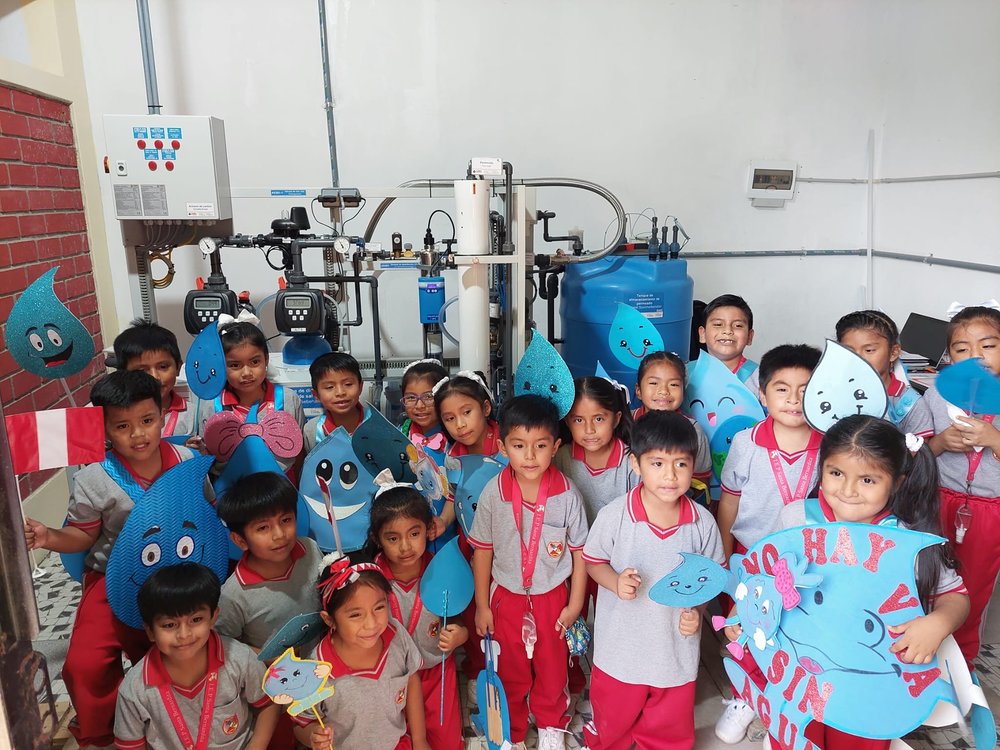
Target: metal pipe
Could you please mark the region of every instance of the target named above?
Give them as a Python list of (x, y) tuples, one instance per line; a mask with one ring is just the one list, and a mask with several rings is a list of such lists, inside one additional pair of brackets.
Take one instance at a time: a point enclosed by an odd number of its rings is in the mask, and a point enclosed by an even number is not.
[[(875, 179), (874, 184), (910, 183), (977, 179), (1000, 178), (1000, 171), (992, 171), (988, 172), (966, 173), (901, 177), (890, 177)], [(797, 177), (795, 182), (800, 183), (854, 184), (868, 184), (868, 178), (830, 178), (808, 177)]]
[(329, 146), (332, 187), (339, 187), (339, 171), (337, 154), (332, 90), (327, 33), (326, 0), (318, 0), (320, 36), (324, 92), (324, 106), (326, 113)]
[(934, 265), (996, 274), (1000, 274), (1000, 266), (943, 258), (938, 258), (930, 254), (922, 257), (902, 253), (877, 250), (873, 253), (875, 257), (920, 263), (930, 266)]
[[(682, 259), (749, 258), (778, 257), (805, 257), (828, 256), (864, 256), (867, 251), (863, 248), (856, 249), (780, 250), (746, 251), (709, 251), (685, 252)], [(633, 255), (646, 257), (645, 251), (636, 251), (627, 253), (620, 253), (620, 255)]]
[(136, 0), (142, 54), (142, 58), (148, 109), (148, 114), (160, 114), (161, 107), (159, 100), (151, 27), (147, 0)]
[(875, 201), (875, 131), (871, 128), (868, 135), (867, 154), (868, 159), (867, 192), (867, 234), (866, 253), (867, 257), (866, 268), (866, 289), (865, 293), (867, 309), (872, 309), (874, 305), (874, 243)]
[(501, 251), (502, 254), (512, 254), (515, 249), (511, 240), (512, 235), (513, 195), (513, 179), (512, 175), (513, 169), (511, 162), (503, 161), (502, 166), (505, 176), (505, 239)]

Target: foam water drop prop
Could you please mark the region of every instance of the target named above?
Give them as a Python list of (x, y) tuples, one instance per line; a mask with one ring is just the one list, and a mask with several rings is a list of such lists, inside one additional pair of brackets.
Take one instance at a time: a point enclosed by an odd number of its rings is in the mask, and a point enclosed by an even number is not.
[(825, 433), (835, 422), (844, 417), (863, 414), (880, 418), (885, 416), (888, 404), (887, 393), (880, 377), (867, 361), (833, 340), (827, 339), (823, 354), (806, 387), (803, 399), (803, 411), (808, 424), (819, 432)]
[(720, 594), (726, 587), (729, 576), (727, 571), (714, 561), (704, 556), (692, 553), (680, 552), (681, 562), (650, 588), (649, 598), (662, 605), (679, 608), (692, 608), (708, 602)]
[(975, 414), (1000, 414), (1000, 379), (987, 368), (977, 359), (969, 359), (948, 366), (941, 371), (934, 383), (942, 397), (950, 403), (966, 411)]
[(189, 388), (198, 398), (208, 401), (213, 400), (221, 394), (225, 386), (227, 376), (224, 353), (217, 325), (208, 325), (196, 336), (187, 353), (185, 364), (185, 375)]
[(648, 353), (664, 350), (664, 343), (661, 335), (650, 320), (632, 306), (617, 302), (616, 312), (609, 330), (608, 347), (619, 362), (630, 370), (637, 370), (641, 361)]
[(273, 661), (288, 650), (300, 652), (310, 644), (322, 637), (327, 629), (319, 612), (297, 614), (271, 636), (258, 653), (258, 659), (265, 663)]
[(561, 419), (569, 412), (575, 399), (575, 390), (573, 378), (565, 362), (553, 346), (543, 335), (535, 331), (514, 374), (514, 395), (539, 395), (549, 399), (556, 405)]
[(142, 629), (143, 621), (139, 614), (136, 598), (139, 589), (148, 577), (160, 568), (186, 562), (200, 563), (213, 571), (221, 583), (228, 575), (229, 533), (204, 494), (204, 482), (213, 461), (212, 456), (197, 456), (175, 466), (159, 477), (133, 508), (114, 544), (107, 564), (106, 581), (108, 601), (116, 617), (128, 626)]
[(69, 377), (83, 370), (95, 356), (92, 335), (76, 316), (72, 314), (54, 292), (54, 280), (59, 267), (55, 267), (41, 275), (22, 292), (13, 306), (6, 321), (4, 334), (6, 345), (17, 364), (25, 370), (41, 377), (52, 379)]
[(287, 706), (286, 710), (288, 714), (294, 717), (311, 710), (322, 728), (324, 724), (315, 706), (335, 694), (333, 686), (327, 686), (327, 682), (332, 671), (332, 665), (324, 661), (300, 659), (290, 647), (266, 670), (262, 683), (263, 692), (269, 696), (274, 703)]
[(760, 420), (746, 415), (737, 415), (728, 418), (715, 430), (709, 441), (714, 475), (720, 477), (734, 437), (738, 433), (746, 429), (752, 428)]
[(379, 412), (372, 408), (369, 415), (355, 431), (349, 440), (356, 457), (365, 467), (372, 478), (385, 469), (389, 469), (396, 482), (416, 484), (417, 479), (410, 465), (410, 461), (415, 450), (409, 439), (404, 435)]
[(501, 650), (499, 645), (488, 632), (483, 640), (486, 666), (477, 676), (476, 691), (479, 711), (471, 717), (474, 728), (480, 735), (484, 735), (489, 750), (502, 750), (510, 747), (510, 727), (509, 712), (505, 692), (496, 670), (496, 662)]
[[(696, 420), (710, 439), (718, 431), (724, 428), (730, 419), (741, 418), (739, 423), (744, 424), (751, 419), (750, 426), (763, 419), (765, 415), (757, 394), (753, 394), (722, 362), (704, 351), (688, 368), (688, 381), (685, 391), (686, 413)], [(731, 425), (727, 430), (735, 433)]]
[(464, 455), (457, 458), (458, 469), (449, 472), (449, 479), (455, 484), (454, 499), (456, 515), (464, 533), (470, 535), (479, 498), (486, 485), (502, 471), (504, 465), (493, 458), (479, 455)]

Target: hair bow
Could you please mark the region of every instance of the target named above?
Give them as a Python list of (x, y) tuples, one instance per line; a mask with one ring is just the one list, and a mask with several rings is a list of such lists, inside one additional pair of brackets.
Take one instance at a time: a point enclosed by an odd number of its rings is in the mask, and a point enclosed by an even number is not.
[(217, 319), (217, 325), (220, 333), (224, 327), (234, 323), (250, 323), (258, 327), (262, 324), (258, 317), (247, 309), (242, 308), (236, 318), (226, 313), (221, 313)]
[(424, 358), (412, 362), (405, 367), (402, 373), (405, 376), (408, 371), (412, 368), (418, 365), (423, 364), (428, 364), (432, 363), (437, 365), (441, 365), (441, 361), (435, 358)]
[(408, 483), (396, 482), (393, 476), (391, 469), (387, 468), (381, 471), (374, 477), (373, 481), (378, 487), (373, 497), (377, 498), (386, 491), (399, 487), (415, 488), (412, 483)]
[(317, 582), (317, 586), (324, 609), (328, 606), (329, 600), (336, 591), (356, 581), (361, 571), (370, 570), (380, 571), (379, 567), (371, 563), (359, 563), (351, 565), (349, 558), (338, 553), (332, 553), (323, 558), (321, 565), (321, 574), (329, 565), (329, 572)]
[(905, 439), (906, 447), (911, 454), (915, 454), (918, 453), (924, 444), (924, 439), (922, 436), (911, 433), (905, 433)]
[[(488, 395), (491, 391), (480, 375), (474, 371), (468, 370), (461, 370), (453, 377), (463, 377), (471, 380), (479, 384)], [(440, 388), (452, 379), (446, 376), (436, 383), (431, 392), (436, 395)]]
[(204, 441), (209, 452), (221, 460), (228, 461), (244, 438), (251, 436), (260, 437), (275, 456), (287, 459), (295, 458), (302, 451), (303, 437), (297, 422), (292, 415), (284, 411), (271, 411), (258, 418), (256, 422), (245, 421), (233, 411), (224, 411), (213, 415), (206, 423), (204, 437)]
[[(950, 320), (969, 306), (968, 306), (956, 301), (950, 304), (946, 311), (946, 317)], [(1000, 303), (995, 299), (991, 299), (974, 306), (975, 307), (982, 307), (998, 311), (1000, 311)]]
[(789, 567), (787, 560), (779, 558), (772, 566), (772, 572), (774, 576), (775, 587), (782, 597), (782, 605), (784, 609), (789, 610), (798, 605), (801, 600), (801, 598), (795, 587), (794, 575)]
[(447, 446), (447, 441), (443, 432), (439, 432), (429, 436), (420, 433), (412, 435), (410, 439), (415, 446), (437, 451), (444, 451)]

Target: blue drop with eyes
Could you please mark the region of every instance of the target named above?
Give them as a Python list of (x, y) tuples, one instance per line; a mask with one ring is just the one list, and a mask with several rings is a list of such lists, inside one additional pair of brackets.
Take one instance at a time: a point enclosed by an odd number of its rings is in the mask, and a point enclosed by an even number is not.
[(91, 334), (58, 298), (54, 290), (54, 281), (58, 267), (49, 270), (33, 282), (19, 297), (12, 308), (5, 325), (5, 342), (15, 361), (25, 370), (45, 378), (64, 378), (78, 373), (90, 363), (94, 356), (94, 347)]
[(478, 455), (464, 455), (456, 459), (459, 465), (457, 469), (449, 470), (449, 481), (456, 486), (454, 492), (454, 503), (457, 518), (466, 536), (470, 534), (480, 494), (488, 483), (502, 471), (504, 464), (490, 457)]
[(619, 302), (610, 328), (608, 342), (609, 349), (620, 362), (630, 369), (637, 370), (641, 361), (648, 353), (664, 350), (664, 343), (661, 335), (652, 322), (631, 306)]
[(514, 379), (514, 395), (539, 395), (549, 399), (555, 404), (562, 419), (570, 410), (575, 398), (575, 388), (573, 378), (565, 362), (556, 350), (541, 333), (535, 331), (515, 372)]
[(864, 359), (835, 341), (827, 339), (822, 357), (807, 383), (803, 397), (803, 410), (806, 420), (813, 429), (825, 433), (835, 422), (844, 417), (863, 414), (880, 418), (885, 416), (888, 405), (888, 398), (884, 384), (875, 369)]
[(383, 470), (388, 468), (396, 482), (417, 483), (417, 478), (410, 464), (411, 459), (416, 460), (416, 450), (410, 441), (398, 428), (394, 426), (377, 410), (370, 409), (367, 417), (351, 436), (351, 446), (357, 458), (365, 467), (372, 477), (376, 476)]
[(689, 608), (698, 606), (711, 600), (717, 596), (726, 588), (730, 574), (718, 563), (704, 556), (692, 553), (680, 552), (681, 562), (650, 588), (649, 595), (650, 599), (666, 606), (681, 608)]
[(207, 401), (215, 398), (223, 391), (226, 381), (226, 370), (224, 353), (217, 325), (208, 325), (197, 335), (187, 353), (185, 364), (185, 374), (190, 390), (199, 398)]
[(141, 586), (155, 571), (166, 566), (189, 562), (201, 563), (213, 571), (222, 583), (228, 574), (229, 534), (204, 494), (204, 485), (208, 471), (214, 460), (213, 456), (197, 456), (172, 468), (158, 478), (130, 513), (112, 548), (106, 571), (106, 585), (109, 604), (120, 621), (133, 628), (143, 628), (143, 623), (138, 610), (136, 597)]

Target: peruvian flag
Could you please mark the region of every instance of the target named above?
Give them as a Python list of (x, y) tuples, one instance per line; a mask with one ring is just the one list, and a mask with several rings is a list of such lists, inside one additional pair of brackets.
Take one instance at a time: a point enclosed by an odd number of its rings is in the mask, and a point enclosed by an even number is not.
[(42, 470), (101, 461), (105, 455), (105, 434), (102, 407), (78, 407), (65, 409), (54, 409), (6, 416), (5, 421), (14, 473), (21, 474)]

